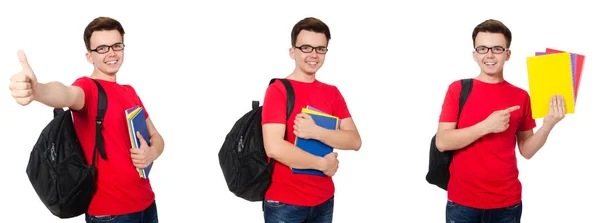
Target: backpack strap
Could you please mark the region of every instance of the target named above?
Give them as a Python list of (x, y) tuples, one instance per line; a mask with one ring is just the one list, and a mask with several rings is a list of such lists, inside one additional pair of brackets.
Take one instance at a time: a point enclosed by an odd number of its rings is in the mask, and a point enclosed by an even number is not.
[(470, 78), (466, 79), (461, 79), (461, 83), (462, 85), (459, 100), (459, 110), (458, 114), (457, 123), (458, 125), (458, 120), (460, 119), (460, 115), (462, 111), (464, 105), (472, 89), (472, 86), (473, 80)]
[(281, 81), (284, 85), (286, 89), (287, 96), (286, 111), (286, 119), (287, 121), (290, 117), (294, 107), (295, 101), (295, 93), (293, 88), (291, 84), (288, 79), (282, 78), (274, 78), (273, 80), (272, 78), (269, 84), (269, 85), (273, 83), (277, 80)]
[(95, 144), (92, 161), (92, 166), (95, 166), (96, 160), (96, 154), (97, 150), (98, 150), (102, 159), (107, 160), (107, 158), (104, 146), (102, 132), (103, 120), (106, 113), (108, 100), (107, 99), (105, 91), (98, 81), (94, 79), (90, 78), (94, 81), (98, 89), (98, 107), (97, 114), (95, 122), (96, 122), (96, 137)]
[[(456, 124), (458, 128), (458, 124), (462, 110), (469, 96), (472, 89), (472, 86), (473, 80), (470, 78), (466, 79), (461, 79), (461, 90), (459, 98), (459, 109)], [(451, 162), (453, 154), (457, 151), (451, 150), (453, 151), (449, 151), (443, 152), (449, 155), (449, 162)]]
[[(273, 84), (276, 80), (277, 80), (281, 81), (284, 85), (286, 89), (287, 98), (286, 103), (286, 125), (284, 135), (284, 139), (286, 138), (287, 134), (287, 121), (290, 117), (294, 107), (295, 101), (295, 93), (293, 88), (291, 84), (288, 79), (282, 78), (274, 78), (270, 80), (269, 85)], [(274, 163), (273, 159), (268, 158), (268, 165), (270, 166), (274, 165)], [(253, 105), (254, 107), (254, 103), (253, 101)], [(264, 206), (263, 209), (264, 211)]]

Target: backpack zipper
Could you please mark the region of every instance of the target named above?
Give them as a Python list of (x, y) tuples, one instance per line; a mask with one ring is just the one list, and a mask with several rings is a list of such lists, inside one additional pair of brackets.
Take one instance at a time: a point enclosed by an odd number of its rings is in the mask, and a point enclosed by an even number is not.
[(53, 142), (51, 145), (51, 151), (50, 158), (52, 162), (53, 160), (53, 163), (56, 159), (56, 154), (55, 145)]
[(238, 152), (241, 152), (242, 151), (244, 146), (243, 143), (243, 137), (241, 134), (240, 137), (238, 141), (237, 142), (237, 148)]

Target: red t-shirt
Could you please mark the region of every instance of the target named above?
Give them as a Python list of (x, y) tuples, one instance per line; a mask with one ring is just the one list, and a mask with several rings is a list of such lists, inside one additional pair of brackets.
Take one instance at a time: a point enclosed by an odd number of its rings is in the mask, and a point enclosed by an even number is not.
[[(265, 198), (270, 200), (274, 200), (293, 205), (304, 206), (316, 206), (326, 201), (334, 195), (334, 184), (331, 177), (327, 177), (304, 174), (294, 174), (289, 167), (279, 162), (275, 162), (272, 178), (272, 183), (266, 193)], [(337, 87), (320, 82), (316, 80), (311, 83), (307, 83), (288, 79), (293, 87), (295, 94), (295, 105), (286, 126), (287, 129), (286, 140), (294, 145), (296, 136), (293, 132), (293, 124), (296, 115), (301, 112), (301, 109), (310, 106), (328, 114), (339, 117), (340, 120), (351, 117), (345, 101)], [(286, 102), (287, 98), (285, 86), (279, 80), (267, 87), (263, 105), (262, 118), (262, 124), (275, 123), (286, 124)]]
[[(473, 89), (463, 108), (457, 128), (466, 128), (485, 120), (492, 112), (518, 105), (520, 109), (511, 113), (508, 129), (504, 132), (488, 134), (480, 138), (465, 148), (456, 151), (450, 166), (450, 179), (448, 187), (448, 199), (465, 206), (476, 208), (501, 208), (516, 204), (521, 201), (521, 184), (518, 178), (519, 174), (516, 157), (516, 131), (524, 131), (533, 129), (537, 125), (531, 114), (530, 98), (527, 92), (505, 81), (496, 84), (488, 83), (473, 79)], [(450, 85), (446, 94), (439, 120), (441, 122), (456, 122), (458, 111), (461, 86), (460, 81), (455, 81)]]
[[(154, 194), (148, 179), (140, 178), (131, 158), (130, 152), (131, 144), (125, 114), (125, 110), (137, 105), (143, 107), (143, 103), (131, 86), (103, 80), (97, 80), (105, 90), (108, 102), (108, 107), (104, 119), (103, 128), (104, 146), (108, 160), (102, 159), (98, 153), (96, 160), (96, 167), (98, 171), (97, 180), (97, 191), (93, 197), (87, 213), (91, 215), (121, 215), (140, 211), (150, 206), (154, 199)], [(92, 156), (95, 145), (95, 118), (97, 114), (98, 101), (98, 90), (94, 82), (89, 77), (80, 77), (71, 85), (81, 87), (85, 94), (85, 106), (79, 111), (73, 112), (74, 126), (88, 163), (92, 164)], [(148, 114), (144, 108), (144, 114), (147, 119)]]

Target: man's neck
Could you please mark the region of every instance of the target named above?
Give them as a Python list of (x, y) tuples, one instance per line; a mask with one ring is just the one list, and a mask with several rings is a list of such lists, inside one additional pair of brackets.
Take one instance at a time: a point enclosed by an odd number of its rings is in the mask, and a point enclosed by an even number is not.
[(116, 74), (108, 75), (96, 70), (90, 75), (90, 78), (102, 80), (113, 82), (116, 82)]
[(481, 81), (486, 83), (490, 83), (494, 84), (495, 83), (499, 83), (504, 81), (503, 74), (503, 72), (501, 72), (494, 74), (488, 74), (484, 72), (482, 72), (475, 78)]
[(302, 82), (311, 83), (315, 81), (316, 79), (316, 74), (308, 74), (298, 69), (295, 69), (287, 78), (298, 81)]

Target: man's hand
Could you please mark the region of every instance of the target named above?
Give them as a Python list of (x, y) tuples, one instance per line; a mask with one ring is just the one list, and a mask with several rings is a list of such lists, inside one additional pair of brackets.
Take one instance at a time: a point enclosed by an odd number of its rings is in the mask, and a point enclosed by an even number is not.
[(489, 115), (483, 122), (486, 132), (491, 133), (499, 133), (505, 131), (509, 126), (510, 117), (510, 113), (519, 109), (520, 109), (520, 106), (515, 106), (505, 109), (496, 111)]
[(324, 156), (324, 166), (322, 170), (322, 172), (328, 176), (334, 176), (337, 171), (339, 166), (339, 162), (337, 158), (338, 154), (337, 152), (333, 152)]
[(545, 118), (544, 119), (544, 124), (549, 125), (552, 127), (554, 126), (565, 117), (566, 111), (566, 106), (564, 101), (564, 97), (560, 95), (554, 95), (550, 100), (550, 106), (549, 111)]
[(306, 113), (299, 113), (296, 117), (294, 123), (293, 130), (294, 128), (294, 134), (299, 137), (305, 139), (316, 139), (318, 140), (319, 133), (322, 129), (322, 127), (318, 126), (314, 121), (310, 115)]
[(150, 147), (139, 132), (135, 132), (137, 133), (138, 140), (140, 141), (140, 148), (131, 148), (130, 151), (132, 160), (135, 167), (138, 168), (142, 169), (148, 167), (157, 157), (155, 152), (153, 148)]
[(35, 75), (27, 60), (26, 56), (22, 50), (18, 50), (18, 56), (19, 60), (22, 66), (22, 71), (15, 74), (11, 77), (11, 82), (9, 86), (11, 93), (12, 97), (16, 100), (17, 103), (24, 106), (30, 104), (34, 99), (34, 94), (37, 84), (37, 80)]

